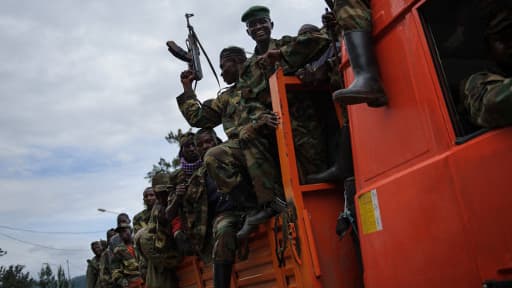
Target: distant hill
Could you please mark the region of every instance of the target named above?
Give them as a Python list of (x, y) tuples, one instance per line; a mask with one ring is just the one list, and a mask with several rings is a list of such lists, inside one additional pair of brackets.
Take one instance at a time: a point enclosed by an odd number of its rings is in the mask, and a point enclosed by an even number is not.
[(72, 288), (86, 288), (86, 275), (80, 275), (82, 276), (77, 276), (72, 278), (71, 280)]

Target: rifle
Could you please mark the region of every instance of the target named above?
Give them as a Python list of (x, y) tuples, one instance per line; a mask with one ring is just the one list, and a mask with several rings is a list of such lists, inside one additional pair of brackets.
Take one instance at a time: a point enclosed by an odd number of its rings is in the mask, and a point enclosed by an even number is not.
[(187, 23), (188, 35), (186, 40), (186, 44), (187, 50), (185, 50), (173, 41), (169, 41), (166, 43), (171, 54), (177, 58), (183, 61), (188, 63), (189, 70), (194, 71), (194, 78), (196, 82), (202, 79), (203, 75), (200, 60), (200, 52), (203, 52), (220, 88), (220, 83), (216, 72), (206, 52), (200, 42), (189, 19), (195, 15), (187, 12), (185, 15)]

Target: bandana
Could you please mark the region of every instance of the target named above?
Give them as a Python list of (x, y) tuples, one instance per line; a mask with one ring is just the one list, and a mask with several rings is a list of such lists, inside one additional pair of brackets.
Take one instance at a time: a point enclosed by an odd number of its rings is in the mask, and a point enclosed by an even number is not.
[(192, 175), (197, 169), (201, 167), (202, 163), (202, 160), (200, 159), (193, 163), (188, 163), (182, 156), (180, 159), (180, 166), (183, 172), (187, 175)]

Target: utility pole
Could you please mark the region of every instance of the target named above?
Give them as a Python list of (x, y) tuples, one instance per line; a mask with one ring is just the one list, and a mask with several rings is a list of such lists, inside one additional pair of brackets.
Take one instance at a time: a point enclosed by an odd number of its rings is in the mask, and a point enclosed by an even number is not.
[(67, 266), (67, 270), (68, 278), (69, 287), (71, 287), (71, 281), (70, 272), (69, 265), (69, 261), (70, 260), (66, 259)]

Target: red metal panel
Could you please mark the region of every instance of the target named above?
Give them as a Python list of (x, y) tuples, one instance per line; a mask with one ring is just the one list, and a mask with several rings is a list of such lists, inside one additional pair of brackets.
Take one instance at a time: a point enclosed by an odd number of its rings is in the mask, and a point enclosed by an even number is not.
[(493, 279), (512, 279), (512, 188), (507, 181), (512, 167), (512, 128), (508, 128), (490, 132), (456, 148), (450, 156), (450, 167), (454, 176), (456, 190), (464, 209), (464, 221), (467, 228), (467, 235), (466, 239), (472, 246), (480, 272), (482, 281)]

